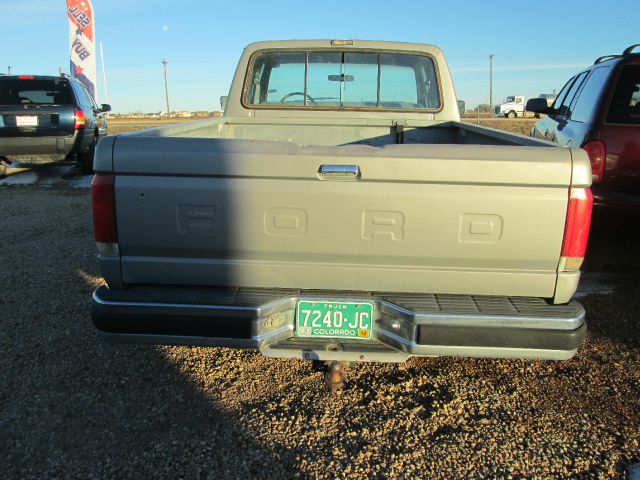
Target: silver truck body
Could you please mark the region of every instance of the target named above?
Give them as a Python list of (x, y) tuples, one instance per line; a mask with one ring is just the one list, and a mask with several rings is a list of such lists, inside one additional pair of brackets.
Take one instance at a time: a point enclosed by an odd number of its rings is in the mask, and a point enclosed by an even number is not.
[[(94, 295), (93, 321), (105, 335), (122, 341), (259, 348), (264, 355), (330, 360), (399, 361), (414, 355), (568, 358), (574, 354), (584, 335), (584, 310), (572, 299), (580, 274), (561, 257), (570, 189), (590, 187), (590, 167), (585, 153), (522, 136), (460, 123), (452, 84), (440, 49), (426, 45), (355, 41), (350, 45), (333, 46), (329, 41), (262, 42), (248, 47), (242, 55), (223, 118), (108, 137), (99, 144), (94, 167), (97, 174), (114, 175), (117, 244), (101, 247), (100, 262), (110, 289), (100, 288)], [(441, 105), (431, 111), (400, 111), (377, 108), (322, 109), (306, 100), (256, 108), (246, 105), (248, 74), (254, 54), (275, 51), (325, 51), (336, 47), (339, 51), (399, 52), (429, 56), (436, 66)], [(370, 302), (376, 312), (374, 335), (368, 340), (298, 338), (296, 327), (296, 306), (301, 299)]]

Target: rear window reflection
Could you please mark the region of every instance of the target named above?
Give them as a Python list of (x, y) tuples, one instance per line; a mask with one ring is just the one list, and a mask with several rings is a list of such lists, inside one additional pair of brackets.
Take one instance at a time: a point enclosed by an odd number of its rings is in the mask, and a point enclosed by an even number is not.
[(73, 99), (70, 86), (68, 81), (63, 79), (57, 80), (22, 79), (12, 78), (0, 78), (0, 105), (9, 105), (13, 106), (34, 104), (41, 105), (73, 105)]

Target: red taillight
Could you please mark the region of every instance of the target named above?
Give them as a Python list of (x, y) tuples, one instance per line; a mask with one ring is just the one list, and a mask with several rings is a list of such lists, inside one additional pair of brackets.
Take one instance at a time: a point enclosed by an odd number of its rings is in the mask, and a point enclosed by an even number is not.
[(587, 246), (593, 206), (593, 197), (590, 188), (570, 188), (569, 199), (561, 255), (564, 259), (564, 270), (578, 270), (585, 255)]
[(116, 223), (115, 198), (115, 183), (113, 174), (96, 174), (93, 179), (92, 184), (92, 197), (93, 219), (96, 242), (103, 243), (118, 243)]
[(84, 113), (83, 110), (79, 109), (75, 109), (74, 114), (75, 119), (74, 124), (74, 130), (78, 130), (86, 127), (86, 118)]
[(26, 79), (30, 79), (30, 80), (34, 79), (34, 76), (30, 75), (19, 75), (19, 77), (17, 78), (25, 80)]
[(592, 183), (596, 184), (602, 182), (604, 173), (606, 153), (605, 143), (600, 140), (595, 140), (586, 143), (582, 148), (586, 151), (590, 159), (592, 172)]

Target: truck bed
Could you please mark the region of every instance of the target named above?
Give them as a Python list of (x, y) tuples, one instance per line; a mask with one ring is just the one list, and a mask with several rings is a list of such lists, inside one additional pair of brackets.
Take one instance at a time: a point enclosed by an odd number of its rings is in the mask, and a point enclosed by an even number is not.
[[(527, 296), (567, 302), (578, 284), (579, 272), (558, 273), (558, 269), (570, 184), (588, 184), (588, 163), (572, 161), (572, 150), (538, 140), (456, 122), (384, 126), (374, 120), (331, 122), (277, 122), (244, 118), (203, 121), (119, 135), (99, 145), (95, 171), (116, 172), (116, 202), (120, 257), (116, 280), (123, 285), (150, 284), (383, 291), (400, 292)], [(338, 170), (322, 175), (323, 168)]]
[(380, 118), (363, 118), (346, 116), (339, 118), (317, 118), (299, 117), (293, 123), (291, 117), (221, 117), (178, 124), (127, 133), (120, 136), (132, 137), (215, 138), (277, 141), (308, 145), (336, 146), (340, 145), (359, 144), (379, 147), (392, 144), (441, 144), (534, 146), (558, 147), (553, 143), (500, 130), (454, 121), (441, 122)]

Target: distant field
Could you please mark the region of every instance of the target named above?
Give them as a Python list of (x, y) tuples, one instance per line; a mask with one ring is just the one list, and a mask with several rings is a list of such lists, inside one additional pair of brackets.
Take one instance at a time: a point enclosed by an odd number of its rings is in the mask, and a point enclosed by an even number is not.
[[(538, 120), (534, 118), (507, 119), (505, 118), (484, 118), (480, 117), (479, 121), (479, 125), (521, 134), (528, 136), (533, 126)], [(475, 118), (463, 118), (462, 121), (466, 123), (477, 124), (478, 122)]]
[[(192, 118), (184, 119), (109, 119), (109, 134), (115, 134), (157, 127), (169, 124), (186, 122), (196, 120)], [(532, 118), (520, 119), (492, 118), (481, 118), (479, 120), (479, 124), (487, 127), (499, 129), (528, 136), (532, 127), (537, 120)], [(462, 119), (463, 123), (478, 124), (478, 119), (466, 117)]]
[(198, 120), (195, 118), (183, 118), (161, 119), (121, 119), (108, 119), (108, 130), (109, 134), (116, 134), (140, 130), (178, 123), (193, 121)]

